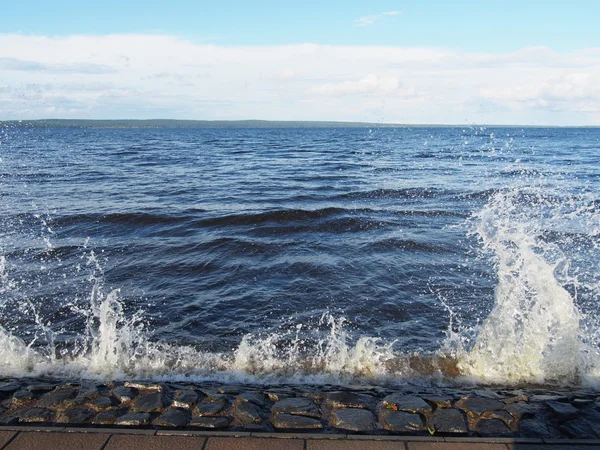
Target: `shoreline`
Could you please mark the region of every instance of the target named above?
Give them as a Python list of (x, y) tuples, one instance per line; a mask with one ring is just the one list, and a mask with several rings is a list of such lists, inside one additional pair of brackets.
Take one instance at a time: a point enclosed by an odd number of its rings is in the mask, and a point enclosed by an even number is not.
[(138, 429), (155, 431), (261, 433), (312, 435), (316, 433), (330, 436), (351, 435), (379, 438), (399, 436), (430, 437), (536, 439), (600, 439), (600, 391), (585, 388), (535, 387), (522, 388), (490, 386), (464, 387), (404, 386), (272, 385), (231, 385), (215, 382), (194, 383), (129, 381), (107, 382), (90, 380), (68, 381), (44, 378), (1, 378), (0, 383), (0, 426), (26, 430), (33, 425), (55, 428)]

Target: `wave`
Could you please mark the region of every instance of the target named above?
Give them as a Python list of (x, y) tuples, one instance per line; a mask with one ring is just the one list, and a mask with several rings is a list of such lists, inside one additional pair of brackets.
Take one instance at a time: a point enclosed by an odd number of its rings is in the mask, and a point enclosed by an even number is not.
[(368, 243), (361, 246), (362, 250), (370, 252), (395, 252), (399, 250), (432, 253), (437, 253), (452, 252), (452, 249), (444, 245), (438, 245), (427, 242), (421, 242), (413, 240), (393, 238), (390, 238)]
[(406, 188), (402, 189), (379, 189), (367, 191), (356, 191), (339, 195), (334, 199), (353, 200), (391, 199), (413, 199), (434, 198), (446, 195), (450, 195), (453, 193), (447, 190), (435, 188)]
[[(598, 382), (600, 374), (600, 331), (597, 319), (583, 316), (576, 305), (577, 299), (563, 287), (571, 281), (569, 272), (561, 269), (570, 265), (565, 250), (555, 243), (549, 244), (538, 238), (546, 232), (546, 224), (552, 224), (558, 231), (562, 226), (572, 227), (575, 221), (582, 227), (598, 222), (597, 214), (590, 214), (585, 197), (577, 202), (563, 202), (564, 197), (548, 191), (544, 186), (510, 189), (496, 193), (485, 207), (474, 215), (475, 232), (485, 250), (494, 253), (498, 282), (494, 296), (495, 306), (489, 316), (476, 331), (476, 338), (471, 351), (460, 346), (458, 351), (459, 367), (464, 373), (491, 383), (539, 383), (556, 382), (575, 385), (583, 380)], [(599, 251), (598, 247), (587, 249), (593, 253)], [(588, 227), (587, 232), (595, 232)]]

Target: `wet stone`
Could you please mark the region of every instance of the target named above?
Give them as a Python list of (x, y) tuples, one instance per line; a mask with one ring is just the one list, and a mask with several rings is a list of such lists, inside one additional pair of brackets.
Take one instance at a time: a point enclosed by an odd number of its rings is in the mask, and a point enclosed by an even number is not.
[(220, 401), (229, 401), (231, 398), (231, 396), (226, 394), (220, 394), (207, 390), (202, 390), (201, 392), (205, 397), (205, 401), (213, 402)]
[(35, 399), (35, 395), (31, 392), (27, 390), (22, 390), (18, 391), (13, 394), (11, 404), (15, 406), (19, 407), (26, 404), (31, 402)]
[(68, 409), (61, 413), (57, 420), (58, 423), (79, 424), (90, 423), (94, 417), (94, 412), (89, 409), (85, 407), (76, 406)]
[(302, 392), (298, 393), (298, 397), (307, 398), (311, 399), (312, 400), (316, 403), (320, 403), (324, 399), (324, 395), (320, 392), (312, 392), (308, 391), (306, 392)]
[(320, 420), (310, 417), (298, 415), (284, 414), (276, 414), (271, 417), (270, 421), (275, 428), (279, 430), (319, 430), (323, 428), (323, 425)]
[(507, 437), (512, 436), (512, 431), (502, 420), (498, 419), (482, 419), (477, 422), (475, 429), (476, 433), (481, 436), (488, 436)]
[(464, 411), (468, 414), (473, 416), (478, 417), (485, 413), (486, 411), (490, 411), (502, 409), (506, 406), (502, 403), (496, 400), (484, 398), (472, 397), (464, 397), (457, 402), (455, 406), (460, 409)]
[(241, 393), (242, 389), (238, 386), (222, 386), (216, 390), (220, 394), (238, 395)]
[(403, 411), (427, 415), (431, 414), (433, 409), (429, 404), (419, 397), (403, 395), (404, 394), (393, 394), (383, 398), (382, 405), (387, 409), (392, 409), (398, 411)]
[(37, 405), (41, 407), (58, 407), (66, 401), (75, 397), (77, 393), (77, 391), (73, 389), (56, 389), (42, 395), (40, 399), (38, 400)]
[(506, 405), (510, 405), (519, 402), (527, 402), (529, 401), (529, 397), (527, 395), (523, 394), (518, 394), (520, 395), (515, 395), (511, 397), (507, 398), (506, 397), (503, 401)]
[(515, 418), (505, 410), (498, 410), (484, 413), (482, 417), (489, 419), (498, 419), (505, 423), (505, 424), (511, 428), (515, 427), (517, 422)]
[(539, 419), (524, 419), (519, 422), (519, 433), (520, 437), (550, 437), (551, 434), (545, 422)]
[(395, 432), (405, 432), (403, 433), (421, 431), (426, 430), (425, 424), (420, 414), (397, 411), (386, 409), (380, 409), (379, 418), (380, 423), (384, 429)]
[(368, 410), (357, 408), (342, 408), (340, 409), (334, 409), (331, 413), (329, 425), (336, 428), (352, 431), (363, 432), (373, 431), (375, 428), (375, 419), (372, 413)]
[(47, 392), (54, 390), (57, 386), (56, 384), (43, 383), (40, 383), (36, 384), (32, 384), (27, 386), (26, 390), (36, 393)]
[(437, 408), (451, 408), (452, 406), (453, 398), (451, 397), (437, 396), (427, 396), (423, 398), (425, 400), (436, 405)]
[(465, 420), (461, 412), (456, 409), (438, 409), (431, 417), (427, 425), (428, 430), (432, 434), (465, 434), (468, 432)]
[(54, 417), (54, 412), (48, 409), (44, 408), (39, 408), (35, 407), (33, 408), (28, 408), (18, 411), (18, 417), (20, 422), (32, 423), (36, 423), (51, 422)]
[(172, 404), (173, 407), (188, 409), (193, 409), (198, 402), (198, 394), (193, 390), (176, 390)]
[(89, 383), (83, 383), (77, 395), (77, 397), (81, 398), (88, 399), (96, 398), (105, 394), (107, 390), (105, 384)]
[(474, 393), (477, 397), (497, 400), (501, 399), (501, 396), (497, 393), (493, 391), (487, 389), (485, 390), (478, 390), (474, 391)]
[(568, 397), (564, 396), (565, 395), (545, 394), (533, 394), (535, 395), (531, 395), (529, 400), (532, 402), (550, 402), (548, 401), (564, 402), (568, 401)]
[(0, 418), (0, 425), (8, 426), (9, 425), (14, 425), (18, 423), (19, 422), (19, 418), (11, 415), (12, 416), (7, 416)]
[(262, 420), (260, 409), (255, 405), (251, 403), (247, 402), (238, 402), (234, 404), (231, 412), (234, 419), (234, 424), (245, 426), (254, 423), (260, 423)]
[(157, 426), (166, 427), (183, 427), (187, 425), (190, 420), (190, 413), (179, 409), (173, 409), (168, 411), (154, 420), (153, 424)]
[(109, 397), (104, 396), (93, 400), (86, 404), (93, 410), (97, 412), (105, 410), (110, 408), (116, 405), (116, 401)]
[(320, 418), (321, 412), (315, 403), (310, 398), (287, 398), (274, 404), (271, 410), (273, 414), (284, 414), (297, 415)]
[(0, 393), (2, 393), (9, 394), (21, 389), (21, 385), (19, 383), (15, 382), (2, 382), (4, 383), (0, 383)]
[(523, 418), (532, 417), (536, 415), (541, 409), (541, 405), (524, 403), (519, 402), (507, 406), (506, 409), (510, 414), (518, 420), (520, 420)]
[(596, 427), (585, 420), (572, 420), (567, 422), (560, 426), (559, 431), (563, 434), (571, 438), (584, 439), (593, 439), (600, 438), (600, 433), (596, 431)]
[(117, 386), (112, 391), (113, 396), (117, 398), (121, 403), (125, 403), (130, 401), (134, 399), (139, 393), (137, 389), (131, 387), (123, 386)]
[(160, 391), (157, 391), (138, 397), (134, 402), (131, 408), (131, 412), (150, 413), (157, 412), (161, 412), (165, 405), (164, 404), (163, 393)]
[(93, 423), (97, 425), (112, 425), (116, 423), (117, 418), (117, 414), (113, 412), (101, 412), (94, 417)]
[(131, 381), (124, 382), (124, 386), (138, 390), (158, 391), (162, 392), (164, 388), (161, 384), (151, 383), (147, 383)]
[(332, 392), (325, 395), (325, 401), (328, 408), (361, 408), (365, 409), (374, 408), (376, 404), (376, 400), (371, 396), (363, 394), (344, 391), (338, 391), (336, 392)]
[(587, 408), (594, 405), (594, 400), (592, 399), (574, 399), (572, 403), (572, 405), (578, 408), (582, 409)]
[(86, 404), (89, 400), (88, 398), (82, 397), (76, 396), (76, 397), (69, 399), (65, 400), (60, 406), (62, 408), (70, 407), (75, 406), (80, 406)]
[(262, 393), (256, 392), (245, 392), (236, 397), (236, 402), (240, 401), (244, 401), (252, 403), (260, 407), (265, 407), (266, 403), (265, 402), (265, 397)]
[(188, 426), (193, 427), (207, 429), (225, 429), (229, 427), (229, 419), (222, 417), (198, 417), (193, 419), (192, 419)]
[(126, 414), (118, 418), (115, 425), (132, 426), (141, 426), (149, 424), (150, 419), (150, 414), (146, 413), (141, 413), (132, 413)]
[(265, 391), (265, 394), (270, 401), (274, 402), (278, 402), (284, 399), (289, 398), (293, 396), (293, 392), (292, 391), (284, 390), (268, 390), (270, 391)]
[(194, 416), (215, 416), (222, 412), (225, 407), (227, 403), (225, 399), (221, 399), (215, 402), (203, 403), (199, 404), (195, 407), (194, 412)]
[(566, 420), (571, 418), (575, 418), (579, 414), (579, 410), (572, 405), (568, 403), (564, 403), (551, 401), (546, 403), (547, 407), (552, 411), (553, 415), (557, 417), (560, 420)]

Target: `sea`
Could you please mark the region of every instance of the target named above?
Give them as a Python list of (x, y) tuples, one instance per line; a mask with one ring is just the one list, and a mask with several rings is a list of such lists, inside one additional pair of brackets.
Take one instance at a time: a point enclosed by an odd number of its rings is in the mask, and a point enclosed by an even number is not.
[(600, 128), (421, 127), (139, 128), (38, 127), (0, 124), (0, 377), (34, 377), (216, 381), (227, 383), (341, 385), (523, 385), (600, 386)]

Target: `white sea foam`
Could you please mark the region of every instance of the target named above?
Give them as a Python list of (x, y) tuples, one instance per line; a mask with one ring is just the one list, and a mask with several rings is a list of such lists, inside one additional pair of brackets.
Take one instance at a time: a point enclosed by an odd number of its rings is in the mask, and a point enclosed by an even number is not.
[[(586, 196), (566, 198), (555, 197), (547, 185), (506, 190), (496, 193), (486, 206), (475, 215), (476, 233), (485, 249), (495, 254), (498, 283), (494, 295), (495, 305), (491, 313), (478, 330), (474, 347), (469, 350), (460, 349), (458, 354), (462, 371), (479, 381), (495, 383), (597, 383), (598, 352), (598, 324), (596, 318), (582, 315), (576, 305), (577, 299), (565, 287), (582, 285), (575, 269), (570, 271), (568, 254), (569, 239), (565, 237), (561, 243), (549, 242), (542, 237), (549, 232), (589, 235), (598, 221), (598, 213), (590, 208)], [(586, 248), (574, 247), (579, 252), (588, 252), (594, 261), (598, 259), (598, 248), (591, 245)], [(591, 293), (589, 301), (597, 301), (598, 290), (588, 289)]]

